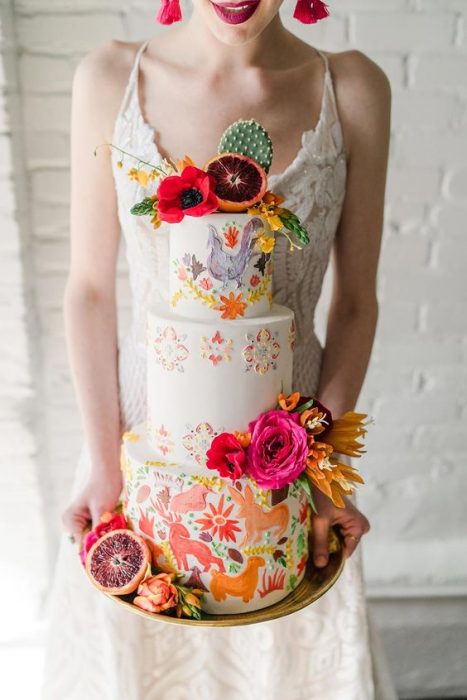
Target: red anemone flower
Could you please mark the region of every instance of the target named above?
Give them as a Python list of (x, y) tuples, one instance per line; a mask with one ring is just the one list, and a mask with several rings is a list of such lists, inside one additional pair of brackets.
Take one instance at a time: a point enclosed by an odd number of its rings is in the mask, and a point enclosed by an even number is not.
[(214, 191), (216, 182), (213, 176), (198, 168), (190, 165), (185, 167), (180, 175), (168, 176), (161, 181), (157, 191), (158, 202), (157, 206), (160, 220), (170, 223), (179, 223), (186, 215), (198, 217), (211, 213), (218, 208), (218, 199)]

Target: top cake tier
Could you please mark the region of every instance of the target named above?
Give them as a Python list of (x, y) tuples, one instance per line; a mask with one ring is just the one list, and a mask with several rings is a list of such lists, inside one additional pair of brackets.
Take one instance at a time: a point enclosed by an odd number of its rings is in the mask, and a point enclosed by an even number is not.
[(173, 313), (194, 319), (233, 320), (241, 318), (263, 316), (271, 310), (272, 301), (273, 237), (269, 227), (262, 218), (245, 213), (230, 213), (217, 212), (199, 217), (186, 217), (179, 223), (171, 225), (170, 238), (170, 303)]

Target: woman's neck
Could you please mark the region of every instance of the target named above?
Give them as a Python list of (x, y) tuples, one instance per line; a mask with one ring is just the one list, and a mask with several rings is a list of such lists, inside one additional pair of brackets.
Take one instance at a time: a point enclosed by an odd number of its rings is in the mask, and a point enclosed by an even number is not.
[(185, 48), (184, 54), (190, 57), (190, 64), (195, 62), (206, 70), (237, 69), (253, 67), (267, 68), (284, 67), (284, 57), (289, 49), (296, 49), (297, 39), (286, 30), (278, 13), (265, 29), (256, 37), (242, 44), (229, 45), (219, 40), (210, 30), (202, 16), (194, 10), (189, 20), (172, 33), (173, 40)]

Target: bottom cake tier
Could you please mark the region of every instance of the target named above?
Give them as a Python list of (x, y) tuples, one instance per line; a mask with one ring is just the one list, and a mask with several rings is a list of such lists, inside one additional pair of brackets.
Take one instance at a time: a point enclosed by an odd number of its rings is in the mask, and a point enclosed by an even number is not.
[(303, 579), (308, 557), (308, 537), (311, 513), (305, 492), (297, 482), (278, 490), (262, 490), (250, 476), (233, 481), (215, 474), (207, 475), (194, 467), (161, 460), (145, 440), (145, 426), (141, 424), (123, 438), (121, 466), (124, 477), (124, 511), (130, 527), (145, 538), (152, 552), (154, 568), (181, 573), (180, 583), (204, 590), (202, 605), (204, 611), (211, 614), (235, 614), (264, 608), (285, 598)]

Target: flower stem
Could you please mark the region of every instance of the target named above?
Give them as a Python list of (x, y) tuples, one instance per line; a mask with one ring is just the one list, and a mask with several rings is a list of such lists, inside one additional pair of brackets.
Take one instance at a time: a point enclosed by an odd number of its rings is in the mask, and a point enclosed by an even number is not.
[(158, 171), (165, 176), (167, 176), (166, 171), (162, 168), (139, 158), (133, 154), (111, 143), (103, 143), (96, 147), (94, 151), (94, 156), (97, 156), (97, 152), (99, 148), (103, 147), (107, 147), (112, 148), (118, 151), (122, 155), (128, 156), (136, 161), (140, 165), (145, 165), (149, 167), (154, 170)]

